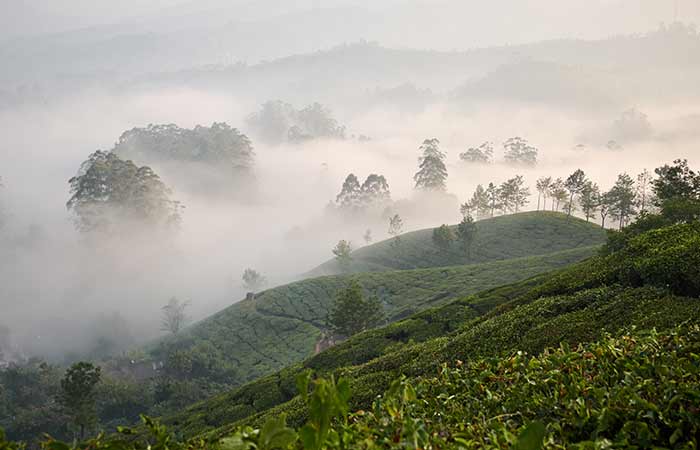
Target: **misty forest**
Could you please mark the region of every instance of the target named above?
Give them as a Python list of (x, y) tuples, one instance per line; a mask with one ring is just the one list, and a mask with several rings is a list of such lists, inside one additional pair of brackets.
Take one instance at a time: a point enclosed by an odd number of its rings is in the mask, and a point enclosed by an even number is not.
[(306, 0), (297, 2), (225, 0), (0, 0), (0, 450), (39, 449), (172, 450), (471, 449), (698, 449), (700, 445), (700, 82), (700, 2), (693, 0), (456, 1), (452, 0)]

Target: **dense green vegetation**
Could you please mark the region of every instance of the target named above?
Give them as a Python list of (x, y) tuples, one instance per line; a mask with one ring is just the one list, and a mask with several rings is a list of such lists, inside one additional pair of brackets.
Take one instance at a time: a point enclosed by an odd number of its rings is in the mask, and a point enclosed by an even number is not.
[(537, 354), (546, 348), (564, 343), (575, 344), (600, 340), (606, 332), (617, 333), (632, 326), (644, 329), (668, 330), (685, 321), (700, 322), (700, 302), (695, 296), (688, 297), (697, 280), (698, 241), (700, 237), (700, 223), (677, 225), (647, 232), (634, 237), (623, 249), (604, 256), (598, 256), (561, 271), (481, 293), (415, 315), (408, 319), (383, 328), (362, 333), (299, 364), (193, 407), (167, 420), (185, 436), (205, 434), (223, 437), (241, 423), (261, 424), (269, 417), (287, 413), (292, 425), (301, 425), (308, 417), (303, 402), (296, 395), (294, 378), (308, 367), (322, 374), (344, 375), (351, 379), (353, 395), (350, 401), (352, 408), (368, 408), (377, 395), (385, 391), (393, 381), (403, 375), (411, 377), (431, 376), (441, 364), (506, 354), (519, 350)]
[(175, 350), (186, 350), (204, 346), (212, 347), (217, 357), (236, 366), (237, 382), (251, 380), (312, 356), (316, 344), (327, 327), (327, 319), (336, 292), (354, 281), (358, 282), (367, 294), (376, 296), (381, 300), (387, 320), (393, 321), (430, 307), (486, 289), (533, 276), (583, 259), (596, 252), (593, 246), (548, 255), (480, 264), (450, 267), (323, 277), (306, 280), (264, 291), (251, 300), (242, 301), (197, 324), (174, 339), (165, 341), (152, 351), (155, 359), (165, 359)]
[[(312, 271), (316, 275), (344, 273), (344, 270), (359, 272), (436, 267), (478, 263), (545, 254), (572, 248), (601, 244), (605, 241), (605, 233), (603, 229), (595, 225), (573, 217), (569, 218), (560, 213), (543, 211), (522, 213), (485, 219), (477, 222), (477, 234), (468, 255), (456, 244), (447, 252), (432, 239), (433, 229), (427, 229), (401, 234), (401, 246), (397, 248), (391, 245), (391, 240), (382, 241), (359, 249), (351, 253), (352, 260), (347, 269), (340, 266), (336, 260), (329, 261)], [(457, 226), (449, 227), (456, 234)]]

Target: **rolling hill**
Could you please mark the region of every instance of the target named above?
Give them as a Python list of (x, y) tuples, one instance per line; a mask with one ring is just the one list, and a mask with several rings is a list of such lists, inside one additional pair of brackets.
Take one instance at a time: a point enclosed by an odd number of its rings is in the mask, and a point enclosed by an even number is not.
[[(526, 212), (476, 221), (477, 235), (469, 256), (455, 246), (451, 251), (442, 251), (432, 240), (432, 228), (401, 234), (401, 246), (397, 249), (392, 247), (390, 239), (364, 247), (353, 252), (351, 265), (344, 271), (355, 273), (377, 271), (414, 269), (479, 263), (546, 254), (573, 248), (602, 244), (605, 239), (605, 231), (597, 225), (556, 212)], [(337, 274), (343, 272), (335, 260), (330, 260), (310, 272), (311, 276)], [(452, 226), (454, 232), (457, 226)]]
[[(296, 394), (295, 377), (304, 370), (312, 369), (321, 375), (335, 374), (350, 377), (352, 391), (351, 408), (366, 408), (401, 375), (420, 378), (433, 376), (441, 365), (513, 354), (517, 350), (539, 355), (545, 348), (593, 342), (604, 339), (607, 333), (615, 335), (634, 327), (638, 330), (671, 330), (682, 324), (694, 326), (700, 323), (700, 272), (700, 223), (677, 225), (647, 232), (631, 238), (621, 250), (591, 258), (570, 267), (450, 302), (385, 327), (360, 334), (303, 362), (191, 407), (181, 413), (168, 417), (166, 422), (184, 436), (224, 436), (242, 424), (259, 425), (267, 419), (285, 413), (293, 426), (300, 426), (307, 418), (304, 402)], [(528, 414), (537, 418), (540, 412), (527, 410)], [(656, 420), (652, 414), (638, 420)], [(613, 425), (621, 428), (625, 421)]]
[[(389, 321), (395, 321), (420, 311), (484, 290), (531, 277), (584, 259), (595, 253), (597, 245), (603, 241), (604, 230), (576, 219), (567, 220), (560, 214), (523, 214), (512, 217), (503, 217), (480, 223), (480, 238), (475, 248), (472, 264), (448, 265), (454, 263), (471, 261), (456, 253), (437, 252), (430, 239), (428, 230), (407, 234), (399, 257), (387, 243), (379, 243), (360, 252), (382, 263), (379, 271), (312, 278), (267, 290), (250, 299), (239, 302), (196, 324), (176, 338), (164, 341), (150, 349), (152, 359), (164, 361), (172, 351), (191, 351), (204, 345), (223, 362), (236, 368), (236, 385), (268, 374), (313, 355), (325, 329), (326, 316), (337, 291), (352, 281), (358, 281), (367, 293), (377, 295), (382, 302)], [(388, 270), (393, 265), (401, 267), (419, 266), (424, 256), (426, 268), (407, 270)]]

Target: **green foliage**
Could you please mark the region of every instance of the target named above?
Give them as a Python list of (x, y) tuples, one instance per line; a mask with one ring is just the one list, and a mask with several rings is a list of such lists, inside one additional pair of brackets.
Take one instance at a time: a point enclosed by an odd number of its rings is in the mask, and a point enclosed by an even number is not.
[(467, 255), (468, 258), (471, 254), (471, 250), (478, 231), (477, 227), (473, 219), (469, 216), (464, 218), (458, 225), (456, 235), (463, 250)]
[(251, 268), (246, 268), (242, 276), (242, 280), (245, 288), (250, 291), (257, 292), (267, 284), (267, 280), (262, 274), (255, 270)]
[(351, 243), (345, 240), (340, 240), (337, 245), (333, 248), (332, 252), (335, 256), (336, 260), (341, 268), (348, 268), (352, 258), (351, 254), (352, 252), (352, 248)]
[(425, 139), (419, 149), (423, 153), (419, 160), (419, 171), (414, 175), (415, 187), (421, 189), (432, 191), (446, 191), (447, 170), (444, 162), (446, 155), (439, 148), (440, 141), (437, 138)]
[(170, 191), (150, 167), (138, 167), (130, 160), (122, 160), (114, 153), (96, 151), (82, 164), (77, 175), (69, 180), (71, 197), (67, 203), (67, 208), (74, 213), (76, 226), (80, 231), (113, 231), (119, 228), (120, 224), (136, 221), (140, 225), (146, 224), (170, 227), (177, 224), (180, 219), (180, 204), (170, 199)]
[[(451, 251), (444, 251), (433, 242), (433, 228), (401, 234), (401, 251), (397, 252), (391, 244), (391, 239), (360, 248), (353, 252), (351, 264), (347, 270), (354, 273), (359, 272), (382, 271), (450, 266), (477, 263), (553, 253), (558, 251), (604, 243), (606, 238), (605, 230), (594, 224), (573, 217), (568, 220), (564, 214), (548, 212), (528, 212), (476, 221), (478, 231), (469, 258), (464, 251), (455, 246)], [(309, 275), (326, 275), (342, 273), (336, 261), (330, 261), (312, 271)], [(454, 225), (449, 228), (455, 233), (458, 227)]]
[(439, 227), (433, 230), (432, 241), (437, 247), (443, 251), (449, 250), (452, 244), (456, 238), (455, 234), (449, 226), (444, 224)]
[(96, 424), (97, 420), (95, 389), (101, 378), (101, 368), (87, 362), (78, 362), (70, 367), (66, 372), (61, 382), (61, 391), (58, 397), (74, 425), (78, 427), (80, 431), (80, 437), (83, 439), (85, 428)]
[(366, 298), (359, 283), (355, 281), (350, 284), (347, 288), (340, 290), (337, 294), (329, 315), (329, 327), (336, 336), (348, 337), (380, 325), (385, 321), (385, 316), (382, 305), (378, 297), (374, 296)]

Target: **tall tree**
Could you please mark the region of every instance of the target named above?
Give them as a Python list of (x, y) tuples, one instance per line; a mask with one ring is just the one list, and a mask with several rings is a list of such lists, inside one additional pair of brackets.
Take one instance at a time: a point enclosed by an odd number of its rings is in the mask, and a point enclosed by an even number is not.
[(360, 203), (361, 192), (362, 190), (358, 179), (354, 174), (350, 173), (346, 178), (341, 189), (341, 191), (336, 197), (336, 201), (338, 205), (344, 208), (351, 209), (358, 207)]
[(500, 195), (499, 188), (493, 183), (490, 182), (486, 190), (486, 196), (488, 200), (490, 214), (490, 218), (494, 216), (494, 212), (501, 207), (500, 204)]
[(449, 226), (444, 224), (439, 227), (433, 230), (432, 239), (433, 243), (440, 249), (443, 251), (449, 250), (453, 242), (456, 238), (455, 234)]
[(433, 138), (424, 141), (420, 148), (422, 155), (419, 159), (419, 170), (414, 176), (415, 188), (430, 191), (446, 191), (447, 170), (444, 162), (446, 155), (439, 148), (439, 139)]
[(546, 211), (546, 201), (549, 194), (550, 187), (552, 183), (552, 177), (542, 177), (537, 180), (536, 184), (536, 188), (538, 192), (538, 201), (537, 210), (540, 211), (540, 198), (544, 199), (543, 200), (543, 204), (542, 209)]
[(520, 137), (512, 137), (503, 143), (504, 151), (504, 158), (506, 162), (510, 164), (531, 166), (535, 166), (537, 163), (538, 149), (528, 143), (528, 141)]
[(642, 172), (637, 175), (636, 182), (636, 190), (635, 194), (639, 208), (639, 213), (647, 213), (652, 202), (652, 198), (653, 178), (650, 172), (646, 168)]
[(400, 236), (403, 231), (403, 221), (398, 214), (394, 214), (389, 220), (388, 234), (393, 236), (392, 244), (396, 249), (400, 244)]
[(609, 192), (612, 201), (610, 209), (610, 215), (615, 219), (619, 221), (619, 230), (623, 227), (636, 212), (635, 207), (635, 184), (633, 179), (628, 174), (624, 173), (619, 175), (614, 185)]
[(459, 155), (460, 159), (463, 161), (470, 163), (487, 164), (492, 162), (493, 156), (493, 144), (490, 142), (483, 142), (480, 146), (471, 148), (464, 152)]
[(328, 317), (328, 325), (330, 329), (336, 337), (349, 337), (366, 330), (379, 326), (385, 322), (385, 316), (382, 304), (376, 296), (367, 298), (364, 294), (362, 287), (355, 280), (347, 287), (339, 291), (336, 296)]
[(246, 289), (251, 292), (256, 292), (262, 288), (267, 284), (266, 278), (259, 272), (251, 268), (248, 268), (244, 270), (242, 277), (243, 284)]
[(529, 197), (530, 193), (529, 189), (524, 186), (524, 180), (522, 176), (518, 175), (501, 184), (500, 191), (500, 198), (501, 206), (504, 212), (519, 212), (520, 208), (526, 205), (528, 202), (527, 198)]
[(598, 185), (587, 180), (580, 192), (579, 202), (587, 222), (592, 218), (594, 218), (596, 213), (600, 207), (600, 191)]
[(363, 205), (369, 205), (379, 203), (383, 203), (391, 199), (391, 196), (388, 183), (384, 176), (375, 174), (370, 174), (366, 179), (360, 188), (360, 193)]
[(188, 307), (190, 303), (187, 301), (181, 302), (177, 297), (172, 297), (167, 304), (162, 307), (161, 330), (171, 333), (173, 335), (177, 335), (186, 325), (189, 319), (188, 318), (185, 311)]
[(116, 154), (97, 151), (91, 155), (81, 166), (77, 175), (69, 180), (71, 197), (67, 203), (67, 208), (74, 213), (76, 227), (82, 231), (113, 231), (121, 224), (127, 222), (137, 222), (141, 225), (160, 225), (170, 227), (179, 224), (181, 207), (179, 203), (170, 199), (170, 191), (155, 173), (148, 167), (138, 167), (131, 161), (123, 161)]
[(605, 223), (606, 219), (610, 213), (612, 206), (614, 200), (610, 191), (601, 194), (598, 201), (599, 205), (599, 211), (601, 218), (601, 227), (605, 229)]
[(340, 240), (337, 244), (333, 249), (332, 252), (335, 256), (335, 258), (342, 270), (347, 271), (349, 268), (352, 259), (351, 255), (352, 249), (351, 242), (344, 240)]
[(568, 197), (568, 192), (565, 187), (564, 182), (561, 178), (556, 178), (550, 186), (550, 196), (552, 199), (552, 211), (559, 211), (561, 202), (565, 201)]
[(466, 254), (468, 258), (471, 258), (471, 252), (473, 244), (477, 234), (477, 226), (472, 217), (466, 217), (458, 224), (457, 231), (457, 237), (461, 245), (463, 250)]
[(101, 378), (101, 368), (87, 362), (78, 362), (70, 367), (66, 372), (61, 382), (61, 387), (59, 398), (61, 404), (74, 425), (78, 428), (80, 440), (84, 439), (86, 428), (92, 427), (97, 423), (96, 398), (96, 387)]
[(478, 184), (474, 192), (470, 201), (475, 211), (477, 218), (482, 218), (487, 216), (489, 212), (490, 208), (489, 203), (489, 198), (486, 189), (480, 184)]
[(571, 216), (574, 205), (574, 200), (575, 196), (579, 194), (585, 185), (587, 181), (585, 174), (581, 169), (577, 169), (568, 177), (564, 183), (564, 187), (566, 188), (569, 193), (569, 198), (567, 214), (569, 216)]

